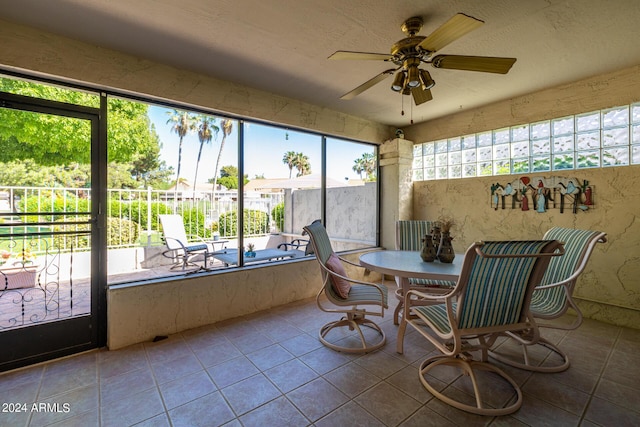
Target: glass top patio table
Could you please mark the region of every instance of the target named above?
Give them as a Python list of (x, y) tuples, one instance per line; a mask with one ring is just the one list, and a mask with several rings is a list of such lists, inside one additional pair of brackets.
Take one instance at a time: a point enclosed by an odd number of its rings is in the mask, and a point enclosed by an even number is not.
[(464, 258), (464, 254), (456, 254), (453, 263), (442, 263), (438, 261), (430, 262), (423, 262), (420, 256), (420, 252), (414, 251), (383, 250), (366, 253), (360, 256), (360, 265), (373, 271), (394, 276), (403, 278), (408, 283), (409, 278), (456, 281), (461, 271)]
[[(247, 264), (265, 261), (269, 261), (279, 259), (294, 258), (298, 255), (298, 251), (288, 251), (277, 249), (264, 249), (260, 250), (255, 250), (255, 257), (248, 257), (243, 253), (243, 261), (245, 265)], [(238, 265), (238, 250), (234, 248), (226, 249), (208, 254), (206, 255), (221, 261), (226, 265)]]

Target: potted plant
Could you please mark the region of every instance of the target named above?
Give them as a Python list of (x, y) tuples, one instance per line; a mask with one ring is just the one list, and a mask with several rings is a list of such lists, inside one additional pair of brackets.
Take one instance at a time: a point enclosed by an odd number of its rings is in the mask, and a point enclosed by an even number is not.
[(247, 251), (245, 252), (245, 256), (249, 258), (252, 258), (256, 256), (255, 247), (256, 246), (252, 243), (248, 243), (247, 247)]

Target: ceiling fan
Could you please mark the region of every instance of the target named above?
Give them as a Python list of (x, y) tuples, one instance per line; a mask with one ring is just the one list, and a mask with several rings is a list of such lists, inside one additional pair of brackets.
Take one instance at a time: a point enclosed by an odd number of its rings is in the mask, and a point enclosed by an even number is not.
[(439, 50), (471, 31), (481, 26), (485, 22), (459, 12), (426, 37), (417, 35), (422, 28), (423, 22), (422, 17), (413, 17), (406, 20), (400, 28), (407, 37), (395, 43), (391, 49), (391, 54), (342, 51), (337, 51), (327, 59), (344, 60), (380, 60), (394, 63), (398, 67), (386, 70), (342, 96), (341, 99), (350, 100), (385, 79), (389, 76), (395, 74), (391, 87), (393, 91), (407, 95), (411, 94), (417, 106), (432, 99), (431, 88), (436, 84), (427, 70), (419, 68), (421, 63), (427, 63), (436, 68), (474, 71), (506, 74), (515, 62), (516, 58), (489, 57), (454, 55), (433, 55)]

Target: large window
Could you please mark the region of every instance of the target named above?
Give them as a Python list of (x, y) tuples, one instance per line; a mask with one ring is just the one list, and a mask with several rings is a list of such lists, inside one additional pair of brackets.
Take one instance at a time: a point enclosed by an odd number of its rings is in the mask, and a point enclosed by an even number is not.
[(334, 247), (342, 249), (355, 249), (365, 247), (375, 246), (377, 239), (377, 147), (371, 145), (358, 143), (328, 137), (326, 141), (327, 161), (326, 221), (328, 233), (334, 238)]
[(640, 164), (640, 102), (629, 105), (548, 120), (419, 144), (414, 145), (413, 166), (413, 181), (484, 176), (542, 172)]
[[(334, 138), (317, 133), (213, 114), (203, 110), (151, 103), (109, 93), (106, 98), (107, 151), (106, 194), (108, 282), (118, 283), (191, 272), (190, 264), (204, 266), (203, 252), (195, 253), (184, 270), (179, 251), (169, 249), (161, 215), (179, 216), (190, 244), (204, 243), (209, 246), (206, 265), (208, 269), (230, 268), (245, 264), (242, 255), (247, 247), (267, 249), (302, 238), (302, 228), (316, 219), (324, 219), (336, 251), (377, 245), (377, 151), (375, 145)], [(0, 176), (0, 208), (19, 211), (28, 193), (35, 210), (75, 212), (92, 197), (88, 149), (77, 147), (73, 135), (64, 135), (65, 126), (56, 131), (59, 140), (46, 142), (33, 134), (33, 145), (20, 135), (12, 136), (18, 129), (30, 129), (29, 122), (5, 130), (8, 137), (0, 136), (3, 172)], [(0, 77), (4, 91), (74, 104), (100, 107), (100, 96), (80, 90), (9, 77)], [(210, 253), (219, 251), (240, 256), (224, 258)], [(46, 154), (51, 147), (55, 149), (56, 157)], [(73, 243), (76, 250), (88, 245)]]

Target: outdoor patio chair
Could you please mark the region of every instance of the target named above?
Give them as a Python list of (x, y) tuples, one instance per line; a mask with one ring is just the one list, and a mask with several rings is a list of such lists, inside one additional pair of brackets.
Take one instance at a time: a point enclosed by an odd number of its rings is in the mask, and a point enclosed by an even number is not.
[[(422, 240), (425, 235), (431, 234), (434, 222), (423, 220), (396, 220), (395, 246), (395, 250), (414, 251), (420, 252), (422, 248)], [(409, 278), (409, 284), (412, 289), (416, 289), (425, 292), (433, 292), (441, 294), (455, 286), (455, 282), (442, 280), (437, 280), (414, 278)], [(401, 278), (397, 277), (395, 279), (398, 287), (396, 291), (396, 296), (399, 301), (394, 311), (394, 324), (398, 324), (400, 317), (400, 312), (404, 305), (404, 297), (402, 293)]]
[(281, 243), (276, 247), (279, 249), (289, 251), (296, 251), (296, 257), (306, 256), (313, 253), (312, 247), (309, 240), (301, 238), (297, 238), (289, 242), (285, 242)]
[[(323, 312), (344, 314), (341, 319), (327, 323), (319, 330), (319, 339), (326, 346), (337, 351), (352, 353), (367, 353), (377, 350), (386, 343), (386, 338), (382, 329), (365, 315), (384, 316), (384, 309), (388, 307), (388, 301), (387, 288), (383, 285), (352, 279), (348, 277), (344, 269), (343, 262), (359, 268), (360, 266), (336, 255), (333, 250), (325, 228), (320, 221), (316, 220), (311, 224), (303, 228), (308, 235), (320, 267), (322, 278), (322, 286), (317, 295), (316, 300), (318, 306)], [(374, 332), (375, 336), (371, 337), (370, 331)], [(327, 337), (333, 331), (332, 338)], [(366, 326), (368, 330), (361, 328)]]
[[(493, 416), (509, 414), (518, 410), (522, 403), (522, 393), (517, 383), (505, 372), (488, 361), (488, 350), (502, 332), (535, 329), (536, 325), (529, 311), (530, 300), (535, 287), (541, 280), (552, 256), (562, 254), (562, 244), (557, 241), (499, 241), (474, 243), (466, 252), (461, 274), (454, 288), (445, 295), (433, 295), (410, 289), (405, 296), (405, 308), (398, 333), (397, 352), (402, 354), (404, 337), (408, 325), (433, 344), (441, 354), (427, 358), (419, 366), (419, 377), (424, 387), (438, 399), (456, 408), (476, 414)], [(446, 375), (453, 375), (454, 370), (461, 370), (464, 375), (456, 379), (454, 387), (444, 389), (439, 385), (431, 384), (442, 370), (441, 365), (445, 365)], [(469, 390), (473, 398), (454, 390)], [(424, 305), (424, 299), (433, 304)]]
[(181, 215), (168, 215), (163, 214), (158, 216), (163, 230), (164, 239), (167, 249), (163, 255), (174, 260), (175, 263), (172, 269), (177, 268), (186, 269), (188, 265), (195, 265), (190, 261), (197, 256), (202, 256), (203, 260), (203, 267), (206, 268), (207, 259), (211, 251), (210, 247), (201, 237), (197, 236), (187, 235)]
[[(547, 231), (543, 238), (547, 240), (558, 240), (564, 243), (565, 256), (553, 258), (540, 284), (533, 293), (530, 312), (538, 321), (539, 327), (566, 330), (575, 330), (581, 325), (583, 317), (580, 310), (573, 300), (572, 295), (578, 278), (584, 270), (596, 245), (607, 241), (605, 232), (555, 227)], [(508, 365), (536, 372), (560, 372), (566, 370), (570, 364), (568, 356), (555, 345), (539, 335), (538, 329), (528, 331), (508, 332), (506, 335), (514, 339), (497, 347), (490, 351), (490, 356)], [(564, 316), (570, 307), (576, 314), (575, 320), (569, 324), (544, 322)], [(540, 352), (545, 348), (560, 357), (560, 361), (555, 357), (548, 357), (550, 352)], [(514, 350), (513, 343), (520, 347)]]

